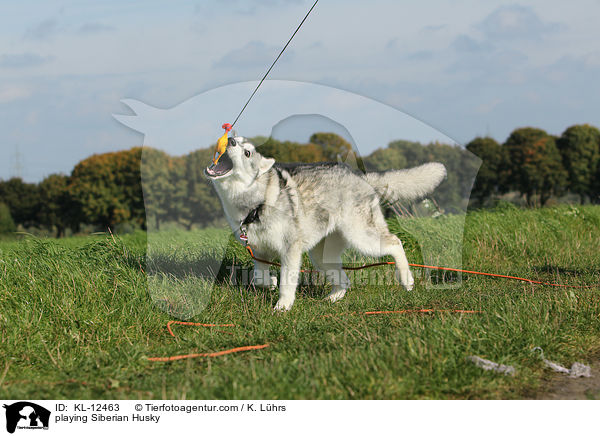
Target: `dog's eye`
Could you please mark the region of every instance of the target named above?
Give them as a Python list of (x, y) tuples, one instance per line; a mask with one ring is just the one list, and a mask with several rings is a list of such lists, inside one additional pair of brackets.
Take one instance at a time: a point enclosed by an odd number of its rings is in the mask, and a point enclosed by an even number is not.
[(249, 158), (251, 154), (252, 153), (248, 150), (244, 150), (246, 151), (244, 153), (247, 158)]

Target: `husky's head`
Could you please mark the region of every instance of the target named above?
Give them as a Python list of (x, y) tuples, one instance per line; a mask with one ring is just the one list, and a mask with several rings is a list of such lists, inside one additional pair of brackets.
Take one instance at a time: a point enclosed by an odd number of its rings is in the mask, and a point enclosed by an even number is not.
[(228, 178), (248, 183), (249, 184), (257, 178), (269, 170), (276, 161), (271, 158), (266, 158), (256, 151), (254, 145), (247, 141), (244, 137), (237, 136), (235, 137), (230, 137), (225, 151), (216, 164), (212, 164), (205, 169), (205, 175), (212, 180), (218, 180)]

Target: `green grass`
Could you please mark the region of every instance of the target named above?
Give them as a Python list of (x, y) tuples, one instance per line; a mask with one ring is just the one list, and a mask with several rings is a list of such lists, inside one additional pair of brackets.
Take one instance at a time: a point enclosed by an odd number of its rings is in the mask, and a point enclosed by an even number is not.
[[(174, 230), (150, 236), (150, 254), (146, 260), (147, 236), (141, 232), (121, 237), (106, 235), (57, 240), (30, 238), (0, 241), (0, 394), (3, 398), (146, 399), (228, 399), (251, 398), (276, 399), (314, 399), (521, 398), (535, 392), (548, 374), (530, 348), (541, 345), (548, 359), (567, 365), (590, 358), (600, 345), (600, 289), (570, 289), (535, 287), (526, 283), (479, 277), (465, 277), (461, 287), (431, 287), (420, 278), (410, 294), (395, 284), (387, 286), (356, 285), (339, 304), (322, 301), (328, 290), (326, 285), (302, 286), (292, 311), (281, 314), (271, 312), (278, 294), (232, 283), (229, 264), (251, 265), (242, 247), (231, 243), (228, 231), (218, 230), (184, 232)], [(473, 212), (466, 217), (462, 255), (464, 268), (574, 284), (599, 284), (600, 207), (588, 206), (522, 210), (513, 209)], [(424, 235), (439, 236), (439, 246), (454, 247), (464, 216), (391, 223), (391, 228), (402, 236), (411, 263), (436, 258), (440, 250), (421, 249), (417, 241)], [(270, 343), (266, 349), (213, 358), (161, 363), (148, 361), (145, 357), (216, 351), (239, 346)], [(419, 308), (480, 310), (479, 314), (444, 313), (365, 316), (352, 312)], [(486, 372), (465, 361), (472, 354), (516, 367), (515, 378)], [(168, 335), (165, 322), (176, 317), (211, 323), (234, 323), (237, 327), (205, 329), (175, 326), (176, 339)], [(213, 274), (219, 279), (215, 286), (206, 278)], [(449, 259), (457, 259), (451, 248)], [(346, 260), (357, 260), (350, 252)]]

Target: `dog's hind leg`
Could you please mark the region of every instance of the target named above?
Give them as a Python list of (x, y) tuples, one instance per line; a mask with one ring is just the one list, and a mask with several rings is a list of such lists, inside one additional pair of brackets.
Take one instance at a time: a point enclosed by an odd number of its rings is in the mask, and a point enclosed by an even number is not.
[(341, 255), (347, 245), (340, 233), (334, 233), (321, 240), (309, 253), (311, 260), (316, 267), (325, 274), (325, 276), (332, 286), (332, 290), (326, 298), (334, 303), (344, 297), (347, 291), (350, 286), (350, 282), (342, 267)]
[(299, 278), (302, 252), (300, 244), (294, 244), (281, 257), (281, 264), (279, 298), (274, 310), (279, 311), (286, 311), (290, 309), (294, 303), (296, 290)]
[(372, 215), (366, 220), (352, 220), (342, 229), (344, 237), (350, 246), (367, 256), (381, 257), (386, 255), (390, 255), (394, 258), (396, 269), (396, 278), (408, 291), (412, 290), (414, 282), (402, 244), (398, 237), (390, 233), (380, 209), (372, 208)]
[(412, 290), (414, 285), (414, 279), (410, 270), (405, 252), (402, 243), (399, 238), (389, 232), (386, 226), (386, 235), (381, 235), (382, 245), (382, 254), (389, 254), (394, 258), (396, 269), (396, 278), (408, 291)]

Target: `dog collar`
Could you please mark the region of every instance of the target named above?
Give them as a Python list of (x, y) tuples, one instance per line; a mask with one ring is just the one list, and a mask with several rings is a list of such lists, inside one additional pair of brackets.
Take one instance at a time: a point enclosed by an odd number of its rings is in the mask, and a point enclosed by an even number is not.
[(263, 206), (264, 208), (264, 203), (261, 203), (255, 208), (251, 210), (250, 211), (242, 222), (241, 225), (248, 225), (253, 223), (259, 220), (259, 215), (262, 210)]
[(240, 235), (239, 237), (246, 245), (248, 241), (247, 232), (247, 226), (259, 220), (259, 215), (265, 203), (261, 203), (255, 208), (250, 211), (240, 225)]

